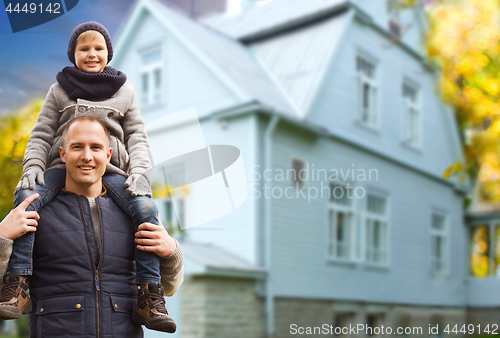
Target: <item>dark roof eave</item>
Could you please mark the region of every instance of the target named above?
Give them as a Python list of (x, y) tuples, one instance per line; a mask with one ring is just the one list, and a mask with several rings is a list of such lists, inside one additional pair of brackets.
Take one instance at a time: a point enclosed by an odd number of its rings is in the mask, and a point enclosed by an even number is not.
[(339, 4), (323, 10), (286, 22), (267, 28), (257, 32), (253, 32), (249, 34), (238, 37), (237, 39), (243, 43), (247, 43), (266, 38), (273, 36), (297, 27), (309, 24), (313, 22), (337, 15), (347, 10), (351, 7), (350, 3), (347, 0), (346, 2)]

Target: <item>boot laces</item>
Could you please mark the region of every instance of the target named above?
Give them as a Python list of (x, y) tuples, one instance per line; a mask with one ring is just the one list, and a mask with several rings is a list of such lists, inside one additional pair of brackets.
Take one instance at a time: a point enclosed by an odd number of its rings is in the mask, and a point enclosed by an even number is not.
[(152, 301), (152, 307), (158, 311), (160, 313), (167, 314), (167, 312), (165, 306), (165, 299), (161, 295), (154, 293), (150, 293), (150, 297)]
[(20, 280), (16, 280), (11, 282), (7, 282), (2, 289), (0, 300), (0, 302), (7, 302), (11, 300), (12, 298), (17, 296), (17, 289), (20, 284)]

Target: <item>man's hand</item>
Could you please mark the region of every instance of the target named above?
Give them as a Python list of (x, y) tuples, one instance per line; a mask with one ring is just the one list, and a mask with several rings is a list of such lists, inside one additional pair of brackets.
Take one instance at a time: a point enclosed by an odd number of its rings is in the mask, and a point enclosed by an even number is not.
[(37, 197), (38, 199), (39, 194), (35, 193), (26, 198), (21, 204), (10, 212), (4, 219), (0, 224), (0, 236), (9, 239), (13, 240), (23, 235), (28, 232), (32, 232), (36, 231), (37, 222), (40, 218), (36, 211), (26, 211), (26, 209), (32, 201), (33, 202)]
[(153, 252), (160, 257), (166, 257), (172, 254), (176, 249), (177, 244), (175, 240), (171, 238), (159, 219), (159, 225), (155, 225), (150, 223), (143, 223), (139, 226), (134, 239), (138, 249), (144, 251), (149, 252)]

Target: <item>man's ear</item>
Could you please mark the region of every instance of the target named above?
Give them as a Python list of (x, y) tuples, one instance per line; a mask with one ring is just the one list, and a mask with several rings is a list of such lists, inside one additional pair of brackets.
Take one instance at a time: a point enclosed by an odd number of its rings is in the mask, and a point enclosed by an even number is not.
[(107, 162), (109, 163), (111, 158), (112, 150), (111, 146), (108, 150), (107, 155)]
[(63, 147), (61, 146), (60, 145), (59, 151), (60, 157), (63, 163), (65, 163), (65, 152)]

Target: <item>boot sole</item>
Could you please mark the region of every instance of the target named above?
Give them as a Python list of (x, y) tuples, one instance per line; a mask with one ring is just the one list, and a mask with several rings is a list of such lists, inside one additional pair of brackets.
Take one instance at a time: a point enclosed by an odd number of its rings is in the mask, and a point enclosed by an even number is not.
[(143, 325), (149, 329), (152, 330), (170, 333), (174, 333), (176, 330), (176, 326), (175, 321), (171, 320), (165, 323), (157, 323), (155, 326), (155, 323), (148, 323), (134, 308), (134, 312), (132, 314), (132, 322), (138, 325)]
[(1, 308), (0, 306), (0, 320), (2, 320), (19, 319), (23, 314), (27, 314), (31, 312), (32, 312), (32, 302), (30, 302), (27, 304), (19, 311), (18, 312), (16, 308), (9, 307)]

